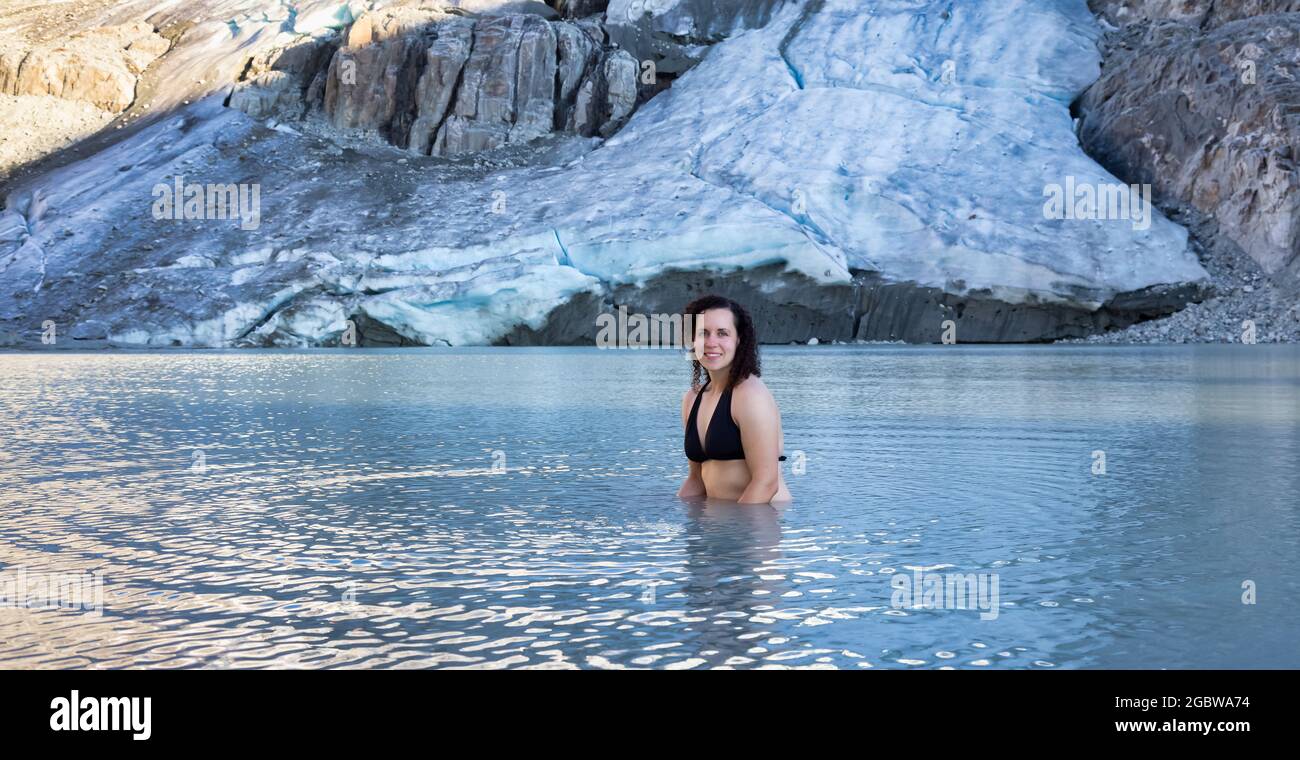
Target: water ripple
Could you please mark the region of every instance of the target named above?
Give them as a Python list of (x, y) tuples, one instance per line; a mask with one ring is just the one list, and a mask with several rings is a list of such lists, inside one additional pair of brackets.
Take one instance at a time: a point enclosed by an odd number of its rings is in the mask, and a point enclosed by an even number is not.
[[(768, 349), (764, 377), (782, 405), (787, 454), (801, 453), (801, 469), (785, 473), (797, 500), (791, 508), (683, 505), (671, 496), (685, 473), (677, 411), (683, 380), (679, 358), (635, 352), (489, 350), (0, 354), (7, 381), (0, 393), (0, 568), (5, 578), (103, 574), (103, 615), (0, 605), (0, 668), (551, 668), (782, 669), (1300, 666), (1293, 649), (1300, 611), (1276, 602), (1242, 605), (1242, 581), (1250, 579), (1276, 601), (1300, 591), (1293, 557), (1300, 530), (1294, 495), (1300, 482), (1300, 358), (1292, 347), (1121, 349), (1110, 348)], [(996, 607), (914, 604), (926, 589), (897, 601), (901, 577), (997, 577)]]

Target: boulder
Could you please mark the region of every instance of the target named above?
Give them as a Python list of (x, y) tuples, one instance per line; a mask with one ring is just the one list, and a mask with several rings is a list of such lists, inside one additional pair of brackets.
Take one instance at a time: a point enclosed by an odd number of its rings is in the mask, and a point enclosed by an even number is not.
[(11, 49), (0, 53), (0, 92), (12, 95), (49, 95), (68, 100), (87, 102), (103, 110), (115, 113), (125, 110), (134, 100), (137, 79), (147, 66), (168, 50), (170, 44), (166, 38), (158, 35), (150, 24), (142, 21), (115, 26), (100, 27), (73, 36), (65, 42), (43, 44), (27, 51)]

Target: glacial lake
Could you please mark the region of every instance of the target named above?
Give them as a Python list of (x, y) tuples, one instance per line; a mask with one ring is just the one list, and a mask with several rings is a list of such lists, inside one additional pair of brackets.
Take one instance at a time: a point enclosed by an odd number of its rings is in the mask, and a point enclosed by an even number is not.
[[(1300, 346), (1214, 346), (864, 346), (764, 347), (764, 378), (782, 408), (788, 484), (796, 501), (787, 507), (685, 504), (674, 495), (686, 471), (679, 408), (690, 370), (679, 352), (582, 348), (0, 353), (0, 574), (11, 579), (103, 575), (99, 611), (0, 606), (0, 667), (11, 668), (526, 668), (1204, 668), (1300, 667)], [(924, 584), (918, 572), (987, 582), (986, 606), (954, 604), (949, 585), (937, 606), (916, 594), (898, 603), (900, 577)]]

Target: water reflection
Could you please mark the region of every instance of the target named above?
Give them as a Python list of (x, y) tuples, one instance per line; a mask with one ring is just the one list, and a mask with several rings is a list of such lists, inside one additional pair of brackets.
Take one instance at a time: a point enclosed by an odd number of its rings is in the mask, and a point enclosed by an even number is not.
[(715, 500), (695, 500), (687, 504), (685, 543), (687, 554), (687, 578), (684, 591), (688, 598), (687, 606), (694, 614), (711, 616), (691, 646), (730, 666), (755, 662), (754, 641), (766, 631), (759, 621), (762, 613), (773, 609), (772, 604), (785, 590), (779, 565), (781, 537), (780, 519), (783, 508), (766, 505), (747, 505)]
[[(1300, 351), (1292, 347), (950, 347), (766, 349), (764, 378), (781, 404), (788, 450), (807, 454), (807, 473), (786, 475), (797, 502), (786, 508), (684, 503), (672, 497), (685, 473), (678, 409), (686, 378), (677, 356), (575, 349), (0, 355), (0, 572), (104, 573), (103, 617), (0, 606), (0, 667), (470, 667), (474, 668), (953, 667), (1295, 667), (1300, 580), (1293, 558), (1300, 541)], [(1002, 609), (990, 622), (970, 610), (893, 609), (889, 578), (914, 566), (1000, 575)], [(1240, 603), (1246, 579), (1259, 586), (1259, 605)], [(1093, 472), (1095, 451), (1105, 452), (1106, 472)]]

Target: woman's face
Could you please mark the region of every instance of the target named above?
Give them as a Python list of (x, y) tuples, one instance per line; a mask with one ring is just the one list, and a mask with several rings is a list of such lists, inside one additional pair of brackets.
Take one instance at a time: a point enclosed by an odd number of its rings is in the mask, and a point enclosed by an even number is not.
[(693, 346), (695, 357), (707, 370), (720, 371), (729, 367), (734, 359), (738, 346), (734, 316), (729, 308), (718, 308), (706, 311), (696, 316), (694, 321), (695, 335)]

